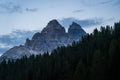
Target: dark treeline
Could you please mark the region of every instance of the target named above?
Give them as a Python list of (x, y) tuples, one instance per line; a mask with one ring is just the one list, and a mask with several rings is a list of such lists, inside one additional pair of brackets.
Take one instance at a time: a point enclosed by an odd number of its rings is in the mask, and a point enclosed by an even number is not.
[(40, 55), (35, 56), (33, 55), (28, 58), (25, 56), (21, 59), (16, 60), (16, 61), (10, 60), (6, 62), (4, 59), (0, 66), (0, 80), (120, 80), (120, 22), (114, 24), (114, 27), (107, 26), (105, 27), (101, 27), (100, 31), (99, 31), (96, 29), (94, 30), (92, 34), (89, 34), (82, 38), (83, 39), (79, 42), (74, 42), (71, 46), (65, 47), (60, 47), (54, 50), (53, 50), (51, 54), (47, 53)]

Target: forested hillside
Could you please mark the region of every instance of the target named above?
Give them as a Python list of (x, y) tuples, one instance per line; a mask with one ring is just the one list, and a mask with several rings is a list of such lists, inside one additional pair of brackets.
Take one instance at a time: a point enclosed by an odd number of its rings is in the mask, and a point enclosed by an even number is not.
[(21, 59), (17, 59), (16, 61), (12, 60), (7, 61), (6, 63), (5, 59), (0, 65), (0, 80), (120, 80), (120, 22), (116, 23), (115, 23), (113, 27), (108, 26), (104, 27), (101, 27), (100, 31), (99, 31), (96, 29), (93, 31), (94, 32), (83, 37), (81, 41), (77, 42), (73, 42), (73, 44), (66, 47), (58, 47), (57, 49), (53, 50), (51, 54), (47, 53), (40, 55), (35, 56), (33, 55), (28, 58), (25, 56)]

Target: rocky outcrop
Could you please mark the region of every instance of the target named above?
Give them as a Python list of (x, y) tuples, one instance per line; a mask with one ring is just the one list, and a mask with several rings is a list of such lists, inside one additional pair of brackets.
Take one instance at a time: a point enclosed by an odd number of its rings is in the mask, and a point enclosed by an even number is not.
[(63, 28), (62, 25), (59, 24), (57, 20), (53, 20), (51, 21), (50, 21), (46, 27), (42, 30), (41, 34), (45, 36), (45, 38), (49, 39), (47, 40), (52, 39), (60, 39), (64, 37), (65, 37), (66, 34), (64, 26)]
[(24, 45), (22, 46), (17, 46), (12, 48), (6, 52), (1, 56), (1, 58), (6, 59), (13, 59), (22, 58), (20, 57), (27, 55), (25, 56), (30, 56), (32, 54), (36, 55), (41, 54), (43, 54), (45, 52), (51, 52), (51, 51), (59, 46), (67, 46), (67, 45), (72, 43), (74, 41), (78, 41), (81, 37), (85, 35), (86, 33), (81, 27), (81, 26), (74, 22), (70, 26), (68, 30), (68, 33), (66, 33), (65, 28), (60, 24), (59, 23), (57, 20), (54, 20), (50, 21), (46, 27), (41, 31), (41, 33), (39, 32), (35, 33), (31, 40), (30, 39), (26, 39), (26, 41)]
[(69, 37), (73, 40), (78, 41), (81, 37), (82, 36), (86, 34), (86, 32), (82, 29), (80, 25), (74, 22), (73, 21), (72, 26), (71, 24), (68, 30)]

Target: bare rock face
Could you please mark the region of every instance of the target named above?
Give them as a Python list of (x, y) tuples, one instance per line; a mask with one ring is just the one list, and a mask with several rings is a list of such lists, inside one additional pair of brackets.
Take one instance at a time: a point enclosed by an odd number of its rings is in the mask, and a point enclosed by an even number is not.
[(63, 28), (62, 25), (59, 24), (57, 20), (53, 20), (51, 21), (50, 21), (46, 27), (42, 30), (41, 34), (43, 35), (48, 39), (60, 39), (66, 35), (65, 30), (64, 26)]
[(28, 49), (30, 45), (31, 47), (31, 39), (30, 41), (28, 37), (26, 40), (26, 41), (25, 45)]
[(77, 41), (81, 38), (81, 36), (85, 35), (86, 33), (81, 27), (80, 25), (74, 22), (73, 21), (72, 26), (71, 24), (68, 30), (69, 37), (74, 40)]
[(34, 35), (30, 41), (30, 39), (26, 39), (26, 41), (24, 45), (22, 46), (17, 46), (12, 48), (6, 52), (0, 57), (3, 59), (15, 59), (20, 58), (26, 55), (27, 56), (29, 57), (31, 54), (37, 55), (39, 54), (43, 54), (45, 52), (51, 52), (51, 51), (59, 46), (59, 47), (62, 46), (67, 46), (67, 45), (72, 43), (74, 41), (79, 41), (77, 40), (82, 39), (80, 38), (86, 34), (86, 33), (81, 27), (81, 26), (74, 22), (70, 26), (68, 30), (68, 33), (66, 33), (65, 28), (60, 24), (59, 23), (57, 20), (53, 20), (51, 21), (50, 21), (46, 27), (41, 31), (41, 33), (38, 32), (34, 34)]
[(28, 48), (34, 51), (39, 54), (41, 53), (41, 54), (45, 52), (52, 52), (50, 51), (58, 47), (59, 46), (65, 46), (67, 41), (67, 36), (66, 35), (65, 28), (60, 25), (57, 20), (53, 20), (51, 21), (50, 21), (46, 27), (40, 32), (42, 33), (36, 33), (33, 37), (31, 41), (30, 41), (27, 39), (25, 44), (30, 44), (32, 45), (30, 46), (25, 45), (27, 46), (25, 47), (30, 47)]

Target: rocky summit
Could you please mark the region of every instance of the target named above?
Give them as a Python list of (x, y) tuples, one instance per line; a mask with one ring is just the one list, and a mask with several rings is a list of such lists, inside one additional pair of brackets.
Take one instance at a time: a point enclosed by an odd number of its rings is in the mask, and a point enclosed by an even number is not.
[(73, 41), (77, 41), (81, 39), (81, 37), (85, 35), (86, 33), (81, 27), (80, 25), (74, 22), (72, 23), (68, 29), (68, 32), (66, 32), (64, 27), (56, 20), (55, 19), (51, 21), (50, 21), (46, 27), (41, 31), (41, 33), (39, 32), (35, 33), (32, 38), (31, 40), (27, 38), (25, 43), (24, 45), (16, 46), (10, 49), (4, 53), (1, 57), (1, 59), (17, 59), (22, 57), (26, 55), (26, 56), (30, 57), (29, 56), (33, 54), (36, 55), (43, 54), (45, 52), (51, 52), (51, 51), (59, 46), (59, 47), (62, 46), (67, 46), (67, 45), (72, 43)]
[(71, 39), (73, 39), (75, 41), (80, 41), (78, 40), (82, 37), (81, 36), (85, 35), (86, 32), (82, 29), (80, 25), (74, 22), (73, 22), (70, 26), (68, 30), (68, 33)]

